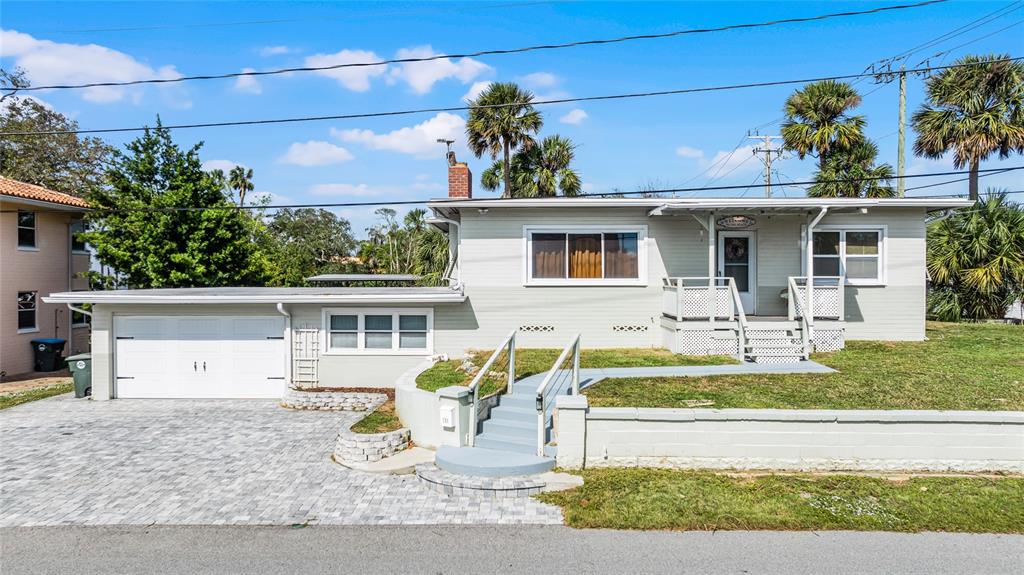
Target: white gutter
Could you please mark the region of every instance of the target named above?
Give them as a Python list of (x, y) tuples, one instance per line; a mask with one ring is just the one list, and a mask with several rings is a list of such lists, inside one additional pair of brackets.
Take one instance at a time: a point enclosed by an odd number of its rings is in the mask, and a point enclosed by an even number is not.
[(130, 290), (112, 290), (108, 292), (70, 292), (54, 293), (41, 299), (46, 303), (86, 303), (109, 304), (253, 304), (302, 303), (315, 304), (336, 303), (340, 304), (359, 303), (462, 303), (467, 299), (464, 294), (455, 291), (435, 294), (414, 294), (402, 295), (398, 294), (302, 295), (287, 296), (275, 295), (224, 295), (133, 295)]
[[(461, 290), (462, 285), (461, 278), (461, 251), (457, 248), (461, 241), (461, 227), (460, 223), (454, 220), (440, 216), (428, 219), (428, 223), (441, 222), (445, 223), (456, 228), (456, 233), (458, 236), (458, 242), (453, 242), (450, 229), (448, 234), (449, 244), (449, 253), (450, 265), (456, 273), (455, 279), (447, 277), (444, 279), (454, 279), (455, 283), (451, 287), (455, 290)], [(446, 276), (451, 274), (446, 270)]]
[(292, 320), (292, 316), (286, 309), (283, 303), (280, 302), (275, 305), (278, 312), (285, 317), (285, 331), (284, 335), (285, 339), (286, 350), (285, 354), (287, 363), (286, 372), (286, 381), (289, 388), (292, 384), (293, 372), (293, 361), (292, 357), (293, 349), (291, 324)]
[[(71, 311), (80, 313), (87, 316), (92, 317), (92, 313), (86, 310), (76, 306), (70, 303), (65, 304)], [(46, 303), (51, 303), (50, 301)], [(45, 297), (44, 300), (45, 302)]]

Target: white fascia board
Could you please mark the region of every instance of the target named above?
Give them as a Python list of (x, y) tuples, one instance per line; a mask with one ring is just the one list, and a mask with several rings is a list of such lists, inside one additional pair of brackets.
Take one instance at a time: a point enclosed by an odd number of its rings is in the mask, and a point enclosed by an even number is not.
[(66, 292), (54, 293), (41, 299), (46, 303), (132, 304), (168, 304), (172, 305), (191, 304), (351, 304), (437, 303), (462, 303), (467, 299), (463, 293), (437, 294), (384, 295), (372, 294), (348, 295), (298, 295), (222, 296), (169, 296), (135, 295), (123, 291), (113, 291), (109, 294), (93, 292)]
[(693, 210), (799, 208), (813, 209), (823, 207), (838, 208), (883, 207), (910, 207), (936, 209), (967, 207), (973, 204), (971, 200), (955, 198), (904, 198), (882, 199), (858, 198), (841, 199), (823, 198), (761, 199), (729, 198), (676, 199), (664, 198), (547, 198), (543, 199), (519, 199), (433, 200), (428, 205), (431, 209), (514, 208), (564, 208), (568, 207), (585, 208), (609, 207), (661, 209), (661, 211), (682, 210)]

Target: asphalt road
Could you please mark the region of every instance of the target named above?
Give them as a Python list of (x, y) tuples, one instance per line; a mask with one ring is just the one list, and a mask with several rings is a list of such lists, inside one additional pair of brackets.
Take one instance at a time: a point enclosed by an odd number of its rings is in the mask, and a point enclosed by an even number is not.
[(56, 573), (104, 574), (119, 573), (203, 574), (250, 573), (360, 573), (439, 573), (464, 575), (480, 573), (627, 573), (837, 573), (951, 573), (1020, 574), (1024, 565), (1024, 536), (952, 534), (911, 534), (840, 532), (635, 532), (542, 527), (475, 526), (364, 527), (319, 526), (302, 528), (260, 527), (66, 527), (0, 529), (0, 572), (7, 574)]

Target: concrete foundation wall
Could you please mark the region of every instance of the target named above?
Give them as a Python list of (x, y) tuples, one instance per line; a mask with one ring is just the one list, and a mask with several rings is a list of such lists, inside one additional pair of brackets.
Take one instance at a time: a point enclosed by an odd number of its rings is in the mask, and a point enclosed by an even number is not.
[(558, 423), (558, 465), (565, 467), (653, 467), (721, 469), (834, 470), (978, 471), (1024, 472), (1024, 412), (860, 411), (796, 410), (587, 408), (585, 397), (560, 400)]

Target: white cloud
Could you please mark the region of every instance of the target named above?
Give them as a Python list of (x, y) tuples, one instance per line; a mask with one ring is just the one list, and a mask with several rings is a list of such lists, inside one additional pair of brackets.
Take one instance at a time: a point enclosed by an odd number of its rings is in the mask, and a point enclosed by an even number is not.
[[(480, 75), (493, 70), (490, 66), (469, 58), (464, 58), (454, 61), (448, 58), (427, 61), (403, 63), (391, 68), (388, 78), (389, 82), (393, 83), (400, 80), (406, 82), (417, 94), (424, 94), (430, 92), (436, 82), (450, 78), (455, 78), (465, 84), (470, 82)], [(437, 55), (430, 45), (399, 49), (396, 58), (424, 58)]]
[[(26, 70), (29, 79), (33, 85), (76, 84), (99, 82), (123, 82), (144, 79), (157, 78), (170, 79), (182, 76), (173, 66), (168, 65), (155, 69), (122, 52), (94, 44), (70, 44), (37, 39), (30, 35), (12, 30), (0, 30), (0, 44), (3, 48), (3, 57), (15, 59), (13, 64)], [(130, 92), (134, 103), (141, 100), (140, 89), (111, 86), (90, 88), (77, 91), (87, 101), (98, 103), (120, 102)], [(187, 107), (192, 104), (179, 99), (174, 104)]]
[[(384, 74), (387, 70), (387, 65), (374, 65), (315, 71), (316, 74), (335, 79), (347, 89), (358, 92), (363, 92), (370, 89), (370, 79)], [(369, 51), (345, 49), (332, 54), (317, 54), (305, 58), (305, 67), (319, 67), (346, 64), (373, 62), (381, 59), (376, 53)]]
[(331, 135), (345, 142), (356, 142), (376, 150), (387, 150), (412, 155), (420, 159), (444, 157), (445, 147), (437, 142), (438, 138), (465, 140), (465, 118), (449, 113), (442, 112), (430, 119), (411, 127), (406, 127), (386, 133), (377, 133), (371, 130), (350, 129), (346, 130), (331, 129)]
[(296, 142), (291, 144), (287, 152), (279, 158), (277, 162), (307, 167), (322, 166), (341, 163), (352, 160), (354, 156), (346, 149), (324, 141), (311, 140), (306, 142)]
[(583, 109), (575, 108), (559, 118), (560, 123), (578, 125), (588, 118), (588, 114)]
[(242, 164), (226, 159), (214, 159), (205, 161), (201, 164), (204, 171), (221, 170), (226, 174), (230, 172), (230, 170), (237, 166), (247, 167)]
[(562, 80), (557, 76), (548, 72), (535, 72), (518, 78), (519, 81), (526, 86), (533, 89), (548, 88), (557, 85)]
[(463, 101), (473, 101), (482, 93), (489, 88), (492, 83), (491, 81), (477, 81), (472, 84), (466, 94), (462, 98)]
[(686, 158), (695, 159), (700, 159), (704, 158), (704, 153), (702, 150), (686, 146), (681, 146), (676, 149), (676, 155)]
[[(262, 91), (262, 86), (255, 76), (238, 76), (234, 84), (234, 89), (240, 92), (252, 94), (260, 94)], [(246, 67), (248, 68), (243, 68), (242, 72), (253, 72), (256, 70)]]
[(318, 196), (339, 196), (362, 197), (378, 196), (390, 193), (394, 193), (395, 189), (388, 187), (372, 187), (365, 184), (359, 184), (355, 185), (347, 183), (330, 183), (314, 185), (310, 189), (310, 194)]
[(283, 45), (277, 45), (275, 46), (267, 46), (260, 48), (259, 53), (262, 57), (267, 57), (286, 54), (293, 52), (293, 49), (287, 46)]

